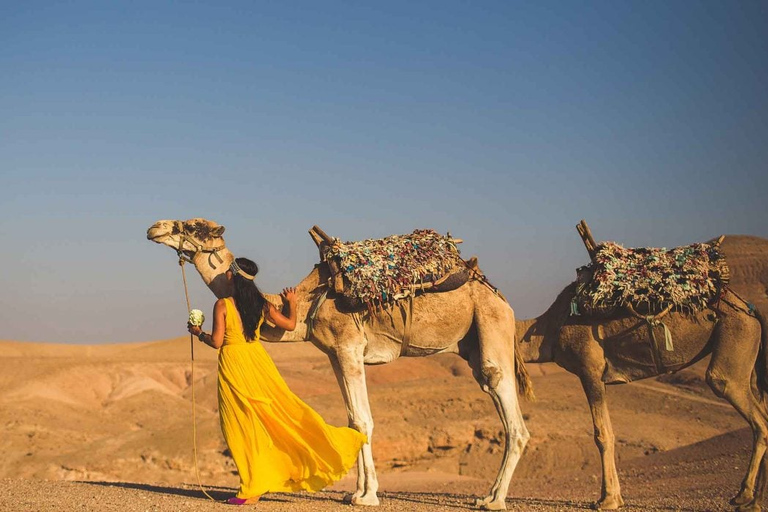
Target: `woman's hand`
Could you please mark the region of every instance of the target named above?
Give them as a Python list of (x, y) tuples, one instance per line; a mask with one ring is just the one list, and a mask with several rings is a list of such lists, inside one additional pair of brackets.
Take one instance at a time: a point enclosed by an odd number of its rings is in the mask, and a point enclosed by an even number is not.
[(283, 302), (282, 312), (277, 309), (274, 305), (268, 303), (267, 318), (277, 327), (288, 331), (292, 331), (296, 328), (297, 308), (297, 303), (298, 299), (296, 293), (296, 289), (292, 287), (284, 288), (280, 295)]
[(199, 335), (202, 331), (201, 327), (199, 326), (192, 325), (191, 323), (187, 323), (188, 330), (191, 334), (195, 336), (199, 336)]
[(287, 287), (289, 288), (284, 288), (280, 295), (280, 296), (284, 303), (287, 303), (294, 306), (297, 302), (296, 288), (292, 287)]

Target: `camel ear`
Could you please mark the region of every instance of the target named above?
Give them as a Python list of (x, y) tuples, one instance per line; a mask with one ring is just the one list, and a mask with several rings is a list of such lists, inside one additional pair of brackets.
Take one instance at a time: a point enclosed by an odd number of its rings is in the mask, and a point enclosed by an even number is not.
[(215, 237), (221, 237), (225, 230), (225, 226), (217, 226), (211, 230), (211, 234)]

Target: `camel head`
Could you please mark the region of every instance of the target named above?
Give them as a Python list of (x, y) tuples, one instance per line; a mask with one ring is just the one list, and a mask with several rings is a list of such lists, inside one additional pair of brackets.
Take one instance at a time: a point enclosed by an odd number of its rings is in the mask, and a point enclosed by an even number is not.
[(228, 250), (222, 237), (225, 228), (212, 221), (201, 218), (194, 218), (185, 221), (171, 220), (162, 220), (155, 223), (147, 230), (147, 239), (168, 246), (178, 253), (180, 257), (193, 263), (205, 282), (218, 298), (225, 297), (231, 294), (230, 286), (226, 279), (225, 273), (234, 257)]
[(161, 220), (153, 224), (147, 231), (147, 239), (168, 246), (190, 258), (194, 257), (198, 252), (213, 252), (226, 246), (222, 237), (225, 228), (212, 221), (201, 218), (195, 218), (184, 221), (174, 220)]

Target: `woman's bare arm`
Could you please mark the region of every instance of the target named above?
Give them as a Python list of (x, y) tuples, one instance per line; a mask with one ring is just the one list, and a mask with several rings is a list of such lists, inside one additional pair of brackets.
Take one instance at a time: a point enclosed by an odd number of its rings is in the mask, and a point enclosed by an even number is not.
[(287, 288), (280, 294), (287, 309), (287, 316), (275, 308), (271, 303), (267, 302), (266, 320), (268, 320), (277, 327), (288, 331), (292, 331), (296, 328), (297, 314), (297, 299), (294, 288)]
[(214, 306), (212, 334), (210, 336), (210, 343), (205, 342), (214, 348), (218, 349), (223, 345), (225, 328), (226, 326), (226, 308), (225, 299), (218, 299)]
[(198, 337), (201, 341), (210, 346), (217, 349), (223, 345), (224, 334), (226, 322), (226, 306), (223, 299), (218, 299), (214, 306), (213, 317), (213, 329), (211, 335), (202, 331), (201, 327), (195, 326), (188, 324), (188, 329), (190, 333)]

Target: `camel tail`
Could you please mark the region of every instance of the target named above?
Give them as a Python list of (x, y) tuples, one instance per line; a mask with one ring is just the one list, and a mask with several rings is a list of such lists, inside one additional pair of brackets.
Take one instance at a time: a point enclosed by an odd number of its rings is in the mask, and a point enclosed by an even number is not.
[(536, 399), (533, 389), (533, 385), (524, 363), (522, 356), (518, 350), (515, 350), (515, 374), (518, 387), (518, 393), (524, 397), (528, 401), (535, 401)]

